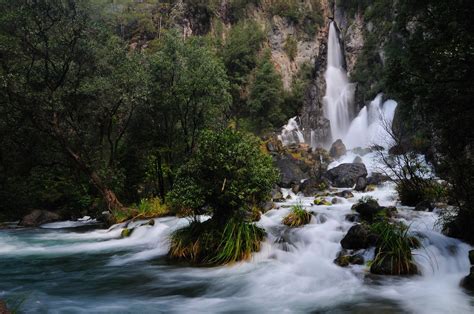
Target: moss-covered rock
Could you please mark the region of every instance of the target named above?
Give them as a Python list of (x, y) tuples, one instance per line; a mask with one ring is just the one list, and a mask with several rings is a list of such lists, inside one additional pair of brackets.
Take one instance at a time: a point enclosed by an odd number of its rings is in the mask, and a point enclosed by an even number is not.
[(130, 237), (134, 230), (133, 228), (124, 228), (121, 233), (121, 237), (124, 238)]

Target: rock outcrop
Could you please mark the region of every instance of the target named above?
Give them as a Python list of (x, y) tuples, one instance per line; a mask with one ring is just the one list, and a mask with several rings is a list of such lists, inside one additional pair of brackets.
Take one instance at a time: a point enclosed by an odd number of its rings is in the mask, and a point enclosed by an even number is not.
[(20, 226), (27, 227), (37, 227), (43, 224), (52, 222), (60, 220), (61, 218), (59, 214), (45, 210), (43, 210), (35, 209), (27, 215), (23, 217), (19, 223)]

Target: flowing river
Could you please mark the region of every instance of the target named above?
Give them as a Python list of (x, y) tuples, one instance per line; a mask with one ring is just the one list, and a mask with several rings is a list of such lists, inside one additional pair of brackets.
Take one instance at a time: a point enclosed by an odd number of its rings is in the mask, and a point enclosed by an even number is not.
[[(155, 226), (138, 226), (129, 238), (121, 239), (120, 234), (123, 226), (117, 225), (108, 230), (96, 229), (87, 226), (89, 222), (61, 222), (44, 225), (37, 229), (0, 229), (0, 299), (20, 304), (20, 312), (35, 313), (249, 313), (474, 313), (474, 296), (467, 295), (459, 286), (460, 279), (469, 273), (468, 251), (472, 248), (463, 242), (443, 236), (437, 228), (437, 212), (416, 212), (409, 208), (399, 207), (397, 218), (410, 226), (410, 230), (421, 239), (423, 247), (414, 251), (416, 262), (423, 275), (411, 277), (374, 276), (369, 274), (367, 266), (359, 265), (343, 268), (332, 263), (341, 249), (340, 241), (353, 224), (344, 218), (351, 212), (351, 205), (364, 195), (370, 195), (378, 199), (381, 205), (396, 205), (397, 201), (393, 185), (388, 183), (370, 193), (356, 193), (353, 199), (341, 199), (339, 204), (328, 206), (312, 206), (313, 198), (299, 197), (285, 190), (292, 198), (262, 216), (258, 224), (266, 229), (268, 235), (262, 248), (250, 261), (222, 267), (208, 268), (187, 267), (170, 264), (165, 257), (168, 247), (168, 235), (174, 230), (187, 224), (187, 219), (171, 217), (156, 219)], [(289, 205), (299, 203), (315, 214), (310, 224), (303, 227), (290, 229), (280, 222), (290, 210)], [(363, 159), (370, 173), (372, 156), (367, 154)], [(373, 249), (364, 253), (367, 261), (373, 257)], [(349, 152), (340, 162), (355, 158)]]

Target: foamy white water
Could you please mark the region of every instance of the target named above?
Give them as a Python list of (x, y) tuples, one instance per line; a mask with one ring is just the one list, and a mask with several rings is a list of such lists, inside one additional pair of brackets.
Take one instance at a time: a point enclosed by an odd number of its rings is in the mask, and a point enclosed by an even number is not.
[[(143, 225), (143, 221), (130, 224), (136, 229), (129, 238), (121, 239), (122, 224), (108, 230), (77, 232), (71, 229), (0, 230), (0, 298), (11, 298), (26, 295), (25, 308), (34, 312), (62, 313), (121, 312), (155, 312), (157, 308), (166, 312), (184, 313), (251, 312), (255, 313), (335, 312), (347, 312), (356, 311), (377, 313), (381, 311), (415, 313), (472, 313), (474, 299), (462, 291), (458, 283), (469, 271), (468, 253), (470, 246), (457, 240), (443, 236), (436, 225), (438, 213), (415, 212), (408, 208), (400, 208), (398, 219), (410, 225), (410, 230), (422, 240), (423, 248), (414, 251), (416, 262), (422, 272), (421, 276), (400, 278), (368, 275), (368, 266), (340, 267), (332, 263), (341, 249), (340, 241), (352, 224), (345, 219), (353, 203), (363, 196), (369, 195), (378, 199), (381, 205), (396, 205), (397, 200), (393, 185), (389, 183), (369, 193), (354, 192), (354, 199), (341, 199), (337, 205), (325, 206), (312, 206), (313, 199), (294, 195), (291, 200), (278, 204), (278, 208), (265, 213), (258, 223), (268, 234), (261, 251), (255, 254), (251, 261), (215, 268), (193, 268), (168, 264), (165, 257), (170, 233), (188, 223), (187, 219), (171, 217), (155, 219), (155, 226)], [(315, 214), (310, 224), (300, 228), (290, 229), (280, 222), (290, 210), (291, 204), (300, 204)], [(338, 160), (331, 167), (354, 157), (352, 152)], [(364, 162), (374, 161), (374, 155), (363, 155)], [(373, 250), (368, 250), (364, 255), (368, 259), (373, 258)], [(378, 165), (374, 164), (368, 170), (376, 169)]]

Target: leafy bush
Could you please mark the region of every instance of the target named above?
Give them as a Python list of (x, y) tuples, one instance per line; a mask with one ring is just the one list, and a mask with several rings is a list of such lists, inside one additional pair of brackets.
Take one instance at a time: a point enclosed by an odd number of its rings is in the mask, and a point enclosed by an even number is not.
[(377, 245), (374, 260), (372, 261), (370, 269), (372, 273), (390, 275), (403, 275), (416, 274), (418, 271), (416, 266), (413, 261), (411, 249), (420, 245), (418, 239), (411, 237), (408, 233), (408, 227), (402, 224), (391, 224), (386, 221), (382, 221), (371, 225), (371, 231), (378, 235)]
[(206, 208), (209, 213), (213, 215), (213, 219), (221, 219), (225, 221), (242, 212), (249, 212), (253, 206), (266, 200), (272, 187), (278, 177), (277, 171), (273, 166), (271, 157), (263, 153), (260, 149), (260, 143), (257, 138), (249, 134), (230, 129), (219, 131), (204, 131), (200, 136), (197, 150), (188, 162), (179, 169), (173, 190), (169, 195), (170, 201), (178, 207), (191, 209), (194, 214), (199, 214)]
[(189, 226), (176, 231), (171, 237), (171, 244), (169, 254), (170, 258), (194, 263), (214, 265), (227, 263), (249, 258), (252, 252), (259, 250), (261, 241), (264, 236), (264, 231), (248, 222), (254, 208), (268, 198), (271, 189), (278, 177), (277, 171), (273, 166), (271, 157), (261, 152), (259, 140), (254, 136), (231, 129), (226, 129), (219, 132), (211, 131), (204, 131), (199, 140), (198, 148), (188, 162), (179, 169), (173, 191), (169, 195), (169, 199), (177, 209), (187, 209), (192, 217), (202, 213), (212, 214), (212, 218), (205, 222), (200, 222), (195, 219)]
[(290, 227), (298, 227), (307, 224), (311, 221), (312, 215), (302, 207), (303, 206), (299, 204), (293, 206), (290, 213), (283, 219), (282, 223)]

